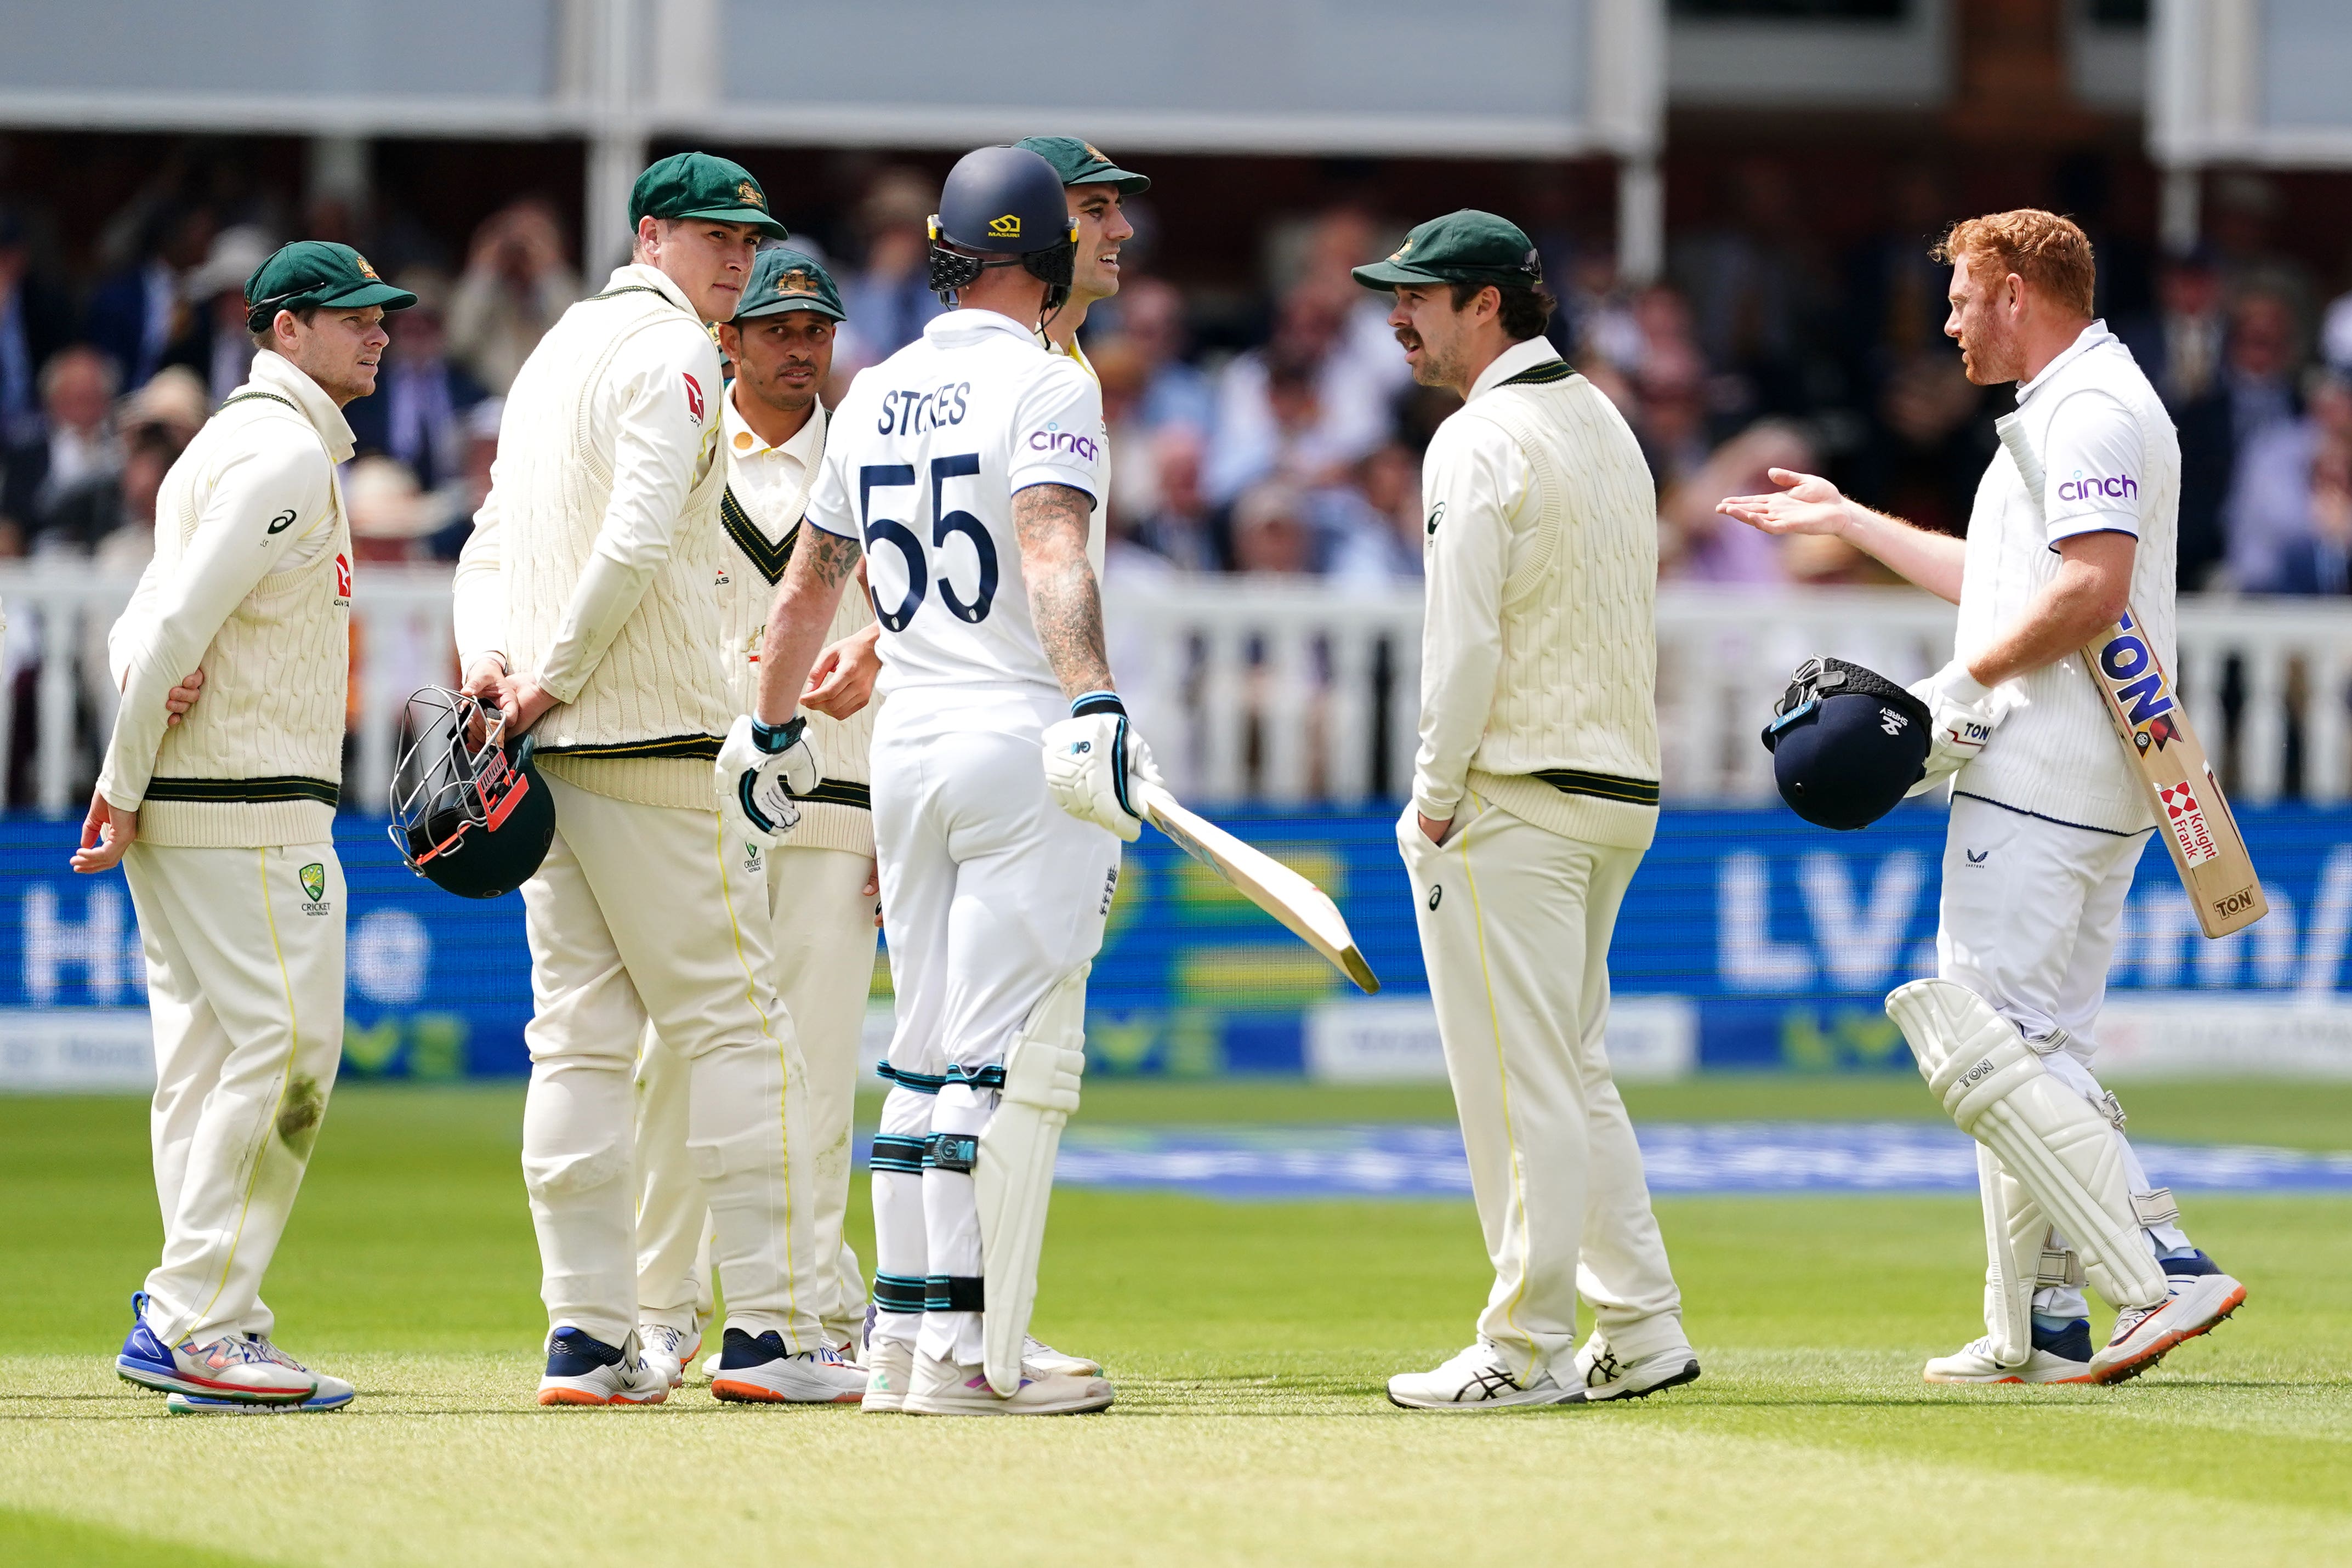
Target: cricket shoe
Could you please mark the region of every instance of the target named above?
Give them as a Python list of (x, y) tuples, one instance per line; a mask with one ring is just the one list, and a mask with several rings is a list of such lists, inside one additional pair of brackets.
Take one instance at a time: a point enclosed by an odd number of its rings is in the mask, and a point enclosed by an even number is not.
[(950, 1416), (1039, 1415), (1090, 1414), (1107, 1409), (1115, 1400), (1113, 1386), (1102, 1378), (1051, 1372), (1024, 1363), (1016, 1389), (1011, 1395), (997, 1394), (982, 1369), (917, 1353), (910, 1385), (902, 1407), (907, 1414)]
[(2072, 1320), (2063, 1330), (2052, 1331), (2034, 1324), (2028, 1355), (2022, 1363), (2007, 1366), (1995, 1359), (1990, 1336), (1979, 1337), (1951, 1355), (1935, 1358), (1925, 1363), (1924, 1381), (1938, 1384), (2063, 1384), (2093, 1383), (2092, 1346), (2086, 1320)]
[(2105, 1384), (2128, 1380), (2150, 1369), (2176, 1345), (2206, 1333), (2237, 1310), (2247, 1298), (2243, 1284), (2224, 1273), (2200, 1249), (2184, 1257), (2160, 1259), (2167, 1277), (2168, 1300), (2153, 1308), (2127, 1309), (2120, 1313), (2108, 1343), (2091, 1357), (2091, 1381)]
[(664, 1374), (669, 1388), (676, 1389), (684, 1384), (686, 1368), (700, 1353), (699, 1335), (659, 1323), (642, 1323), (637, 1334), (646, 1363)]
[(601, 1342), (569, 1325), (558, 1327), (549, 1340), (546, 1367), (537, 1395), (541, 1405), (649, 1405), (665, 1402), (670, 1386), (664, 1372), (646, 1360), (634, 1331), (619, 1348)]
[(1545, 1370), (1524, 1381), (1513, 1374), (1495, 1346), (1481, 1340), (1432, 1371), (1397, 1374), (1387, 1384), (1389, 1401), (1402, 1408), (1462, 1412), (1564, 1403), (1581, 1393), (1564, 1388)]
[(772, 1330), (755, 1337), (731, 1326), (724, 1331), (719, 1367), (712, 1378), (711, 1392), (719, 1400), (736, 1403), (852, 1404), (862, 1402), (869, 1381), (866, 1371), (846, 1362), (830, 1346), (796, 1353), (785, 1351), (779, 1332)]
[(309, 1373), (279, 1362), (243, 1336), (229, 1334), (200, 1346), (192, 1340), (176, 1347), (164, 1344), (146, 1324), (143, 1314), (147, 1298), (142, 1290), (131, 1298), (136, 1320), (116, 1361), (118, 1373), (125, 1381), (167, 1393), (247, 1404), (297, 1405), (310, 1398), (319, 1388), (319, 1380)]
[(1099, 1363), (1090, 1359), (1070, 1355), (1057, 1351), (1034, 1336), (1025, 1336), (1022, 1360), (1024, 1371), (1034, 1370), (1061, 1374), (1086, 1377), (1100, 1377), (1102, 1371)]
[(1573, 1363), (1580, 1386), (1570, 1392), (1562, 1403), (1571, 1404), (1639, 1398), (1696, 1381), (1702, 1373), (1694, 1350), (1685, 1342), (1627, 1361), (1619, 1359), (1612, 1351), (1600, 1332), (1594, 1331), (1580, 1350)]
[(887, 1340), (869, 1341), (866, 1363), (868, 1378), (863, 1406), (865, 1413), (903, 1413), (914, 1369), (915, 1352), (912, 1344)]

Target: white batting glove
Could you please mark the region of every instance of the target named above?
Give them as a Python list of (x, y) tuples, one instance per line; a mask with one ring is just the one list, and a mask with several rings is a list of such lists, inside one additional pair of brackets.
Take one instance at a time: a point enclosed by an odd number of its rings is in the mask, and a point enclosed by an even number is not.
[(2007, 710), (1994, 690), (1972, 678), (1964, 661), (1955, 658), (1939, 671), (1906, 689), (1929, 710), (1931, 747), (1926, 764), (1926, 776), (1911, 794), (1952, 773), (1977, 758)]
[(1073, 716), (1046, 727), (1044, 736), (1044, 767), (1048, 789), (1057, 805), (1072, 816), (1101, 826), (1130, 843), (1140, 836), (1142, 813), (1136, 802), (1136, 785), (1163, 782), (1146, 743), (1132, 731), (1121, 700), (1113, 692), (1088, 693), (1072, 703)]
[(799, 714), (781, 726), (767, 726), (750, 715), (740, 715), (732, 723), (716, 764), (716, 784), (719, 811), (730, 827), (747, 839), (772, 844), (797, 826), (801, 816), (792, 798), (814, 792), (822, 776), (822, 760), (806, 732), (806, 716)]

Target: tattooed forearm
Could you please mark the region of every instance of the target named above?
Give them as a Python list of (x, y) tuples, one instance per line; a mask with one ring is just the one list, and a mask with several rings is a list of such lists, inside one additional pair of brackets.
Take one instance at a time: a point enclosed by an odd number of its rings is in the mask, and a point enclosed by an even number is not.
[(1066, 696), (1114, 689), (1106, 653), (1099, 591), (1087, 551), (1092, 500), (1082, 490), (1046, 483), (1023, 489), (1013, 496), (1013, 513), (1033, 617), (1043, 649)]
[(821, 652), (845, 584), (854, 574), (862, 553), (858, 542), (804, 523), (770, 611), (760, 649), (760, 674), (753, 713), (765, 723), (782, 723), (793, 715), (811, 668)]

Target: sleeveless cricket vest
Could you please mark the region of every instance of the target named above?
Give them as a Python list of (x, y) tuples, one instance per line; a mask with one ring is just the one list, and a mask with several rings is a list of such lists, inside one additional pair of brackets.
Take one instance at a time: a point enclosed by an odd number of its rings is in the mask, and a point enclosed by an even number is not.
[[(818, 474), (818, 463), (810, 463), (797, 500), (779, 512), (766, 513), (754, 497), (730, 485), (721, 500), (723, 542), (717, 587), (730, 707), (734, 712), (751, 712), (759, 668), (758, 655), (777, 586), (799, 541), (807, 498)], [(864, 710), (845, 721), (804, 709), (810, 733), (823, 761), (823, 779), (816, 792), (801, 801), (802, 822), (781, 847), (821, 847), (875, 853), (869, 798), (869, 747), (881, 697), (878, 692)], [(825, 637), (828, 645), (866, 628), (875, 618), (863, 586), (848, 582)], [(825, 418), (821, 404), (812, 417)]]
[(206, 678), (200, 700), (164, 735), (140, 812), (139, 838), (163, 847), (245, 848), (330, 841), (340, 794), (350, 657), (351, 540), (341, 491), (329, 454), (310, 420), (289, 398), (252, 390), (226, 401), (167, 476), (158, 503), (155, 570), (167, 574), (194, 536), (215, 464), (236, 445), (236, 430), (268, 419), (297, 425), (329, 466), (332, 519), (330, 542), (306, 562), (264, 577), (226, 618), (198, 662)]
[[(572, 701), (553, 707), (535, 728), (540, 766), (580, 788), (637, 804), (715, 811), (713, 764), (730, 720), (713, 581), (720, 560), (719, 511), (726, 479), (714, 407), (668, 556)], [(573, 306), (541, 342), (509, 399), (500, 452), (502, 495), (511, 495), (504, 571), (509, 664), (520, 671), (539, 668), (553, 646), (610, 500), (613, 457), (593, 440), (592, 409), (617, 352), (635, 335), (693, 319), (656, 289), (622, 287)]]
[(1563, 835), (1613, 847), (1646, 848), (1654, 835), (1661, 767), (1654, 700), (1657, 551), (1654, 493), (1649, 470), (1622, 417), (1585, 378), (1556, 361), (1538, 365), (1468, 403), (1452, 417), (1487, 420), (1509, 437), (1530, 466), (1541, 506), (1534, 537), (1502, 587), (1501, 656), (1486, 730), (1471, 760), (1467, 785), (1514, 815)]

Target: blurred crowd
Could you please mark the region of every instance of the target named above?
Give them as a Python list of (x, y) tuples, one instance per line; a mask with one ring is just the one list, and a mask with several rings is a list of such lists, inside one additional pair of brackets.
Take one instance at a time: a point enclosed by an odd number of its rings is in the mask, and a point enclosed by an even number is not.
[[(592, 284), (553, 204), (518, 199), (465, 235), (436, 236), (330, 201), (298, 215), (269, 200), (210, 201), (160, 185), (121, 213), (75, 269), (39, 210), (0, 205), (0, 555), (84, 557), (128, 572), (148, 558), (159, 478), (250, 361), (240, 286), (277, 241), (294, 232), (355, 242), (421, 303), (398, 318), (378, 392), (348, 410), (360, 448), (345, 481), (362, 561), (453, 559), (486, 489), (503, 392), (542, 331)], [(1528, 214), (1559, 306), (1550, 331), (1560, 350), (1615, 401), (1643, 444), (1657, 480), (1663, 576), (1740, 584), (1876, 581), (1877, 568), (1832, 540), (1769, 541), (1714, 513), (1719, 498), (1765, 489), (1772, 467), (1826, 472), (1859, 499), (1934, 528), (1961, 532), (2009, 392), (1969, 385), (1943, 333), (1945, 274), (1926, 255), (1956, 200), (1936, 171), (1921, 166), (1891, 182), (1880, 234), (1832, 247), (1808, 225), (1790, 166), (1762, 156), (1727, 166), (1712, 219), (1672, 235), (1664, 278), (1629, 286), (1605, 234)], [(1349, 267), (1392, 249), (1414, 214), (1382, 212), (1360, 195), (1318, 210), (1268, 215), (1250, 332), (1197, 345), (1198, 294), (1155, 268), (1148, 195), (1136, 200), (1122, 294), (1095, 308), (1083, 331), (1112, 427), (1113, 576), (1179, 573), (1298, 574), (1366, 585), (1412, 583), (1421, 573), (1419, 455), (1452, 398), (1413, 384), (1384, 320), (1388, 303), (1349, 280)], [(2203, 247), (2164, 258), (2102, 233), (2104, 309), (2171, 405), (2183, 447), (2182, 588), (2336, 595), (2352, 590), (2352, 298), (2277, 247), (2279, 197), (2258, 176), (2218, 181)], [(919, 169), (883, 164), (812, 247), (829, 238), (851, 321), (840, 336), (835, 388), (914, 336), (940, 306), (925, 286), (925, 228), (937, 187)]]

